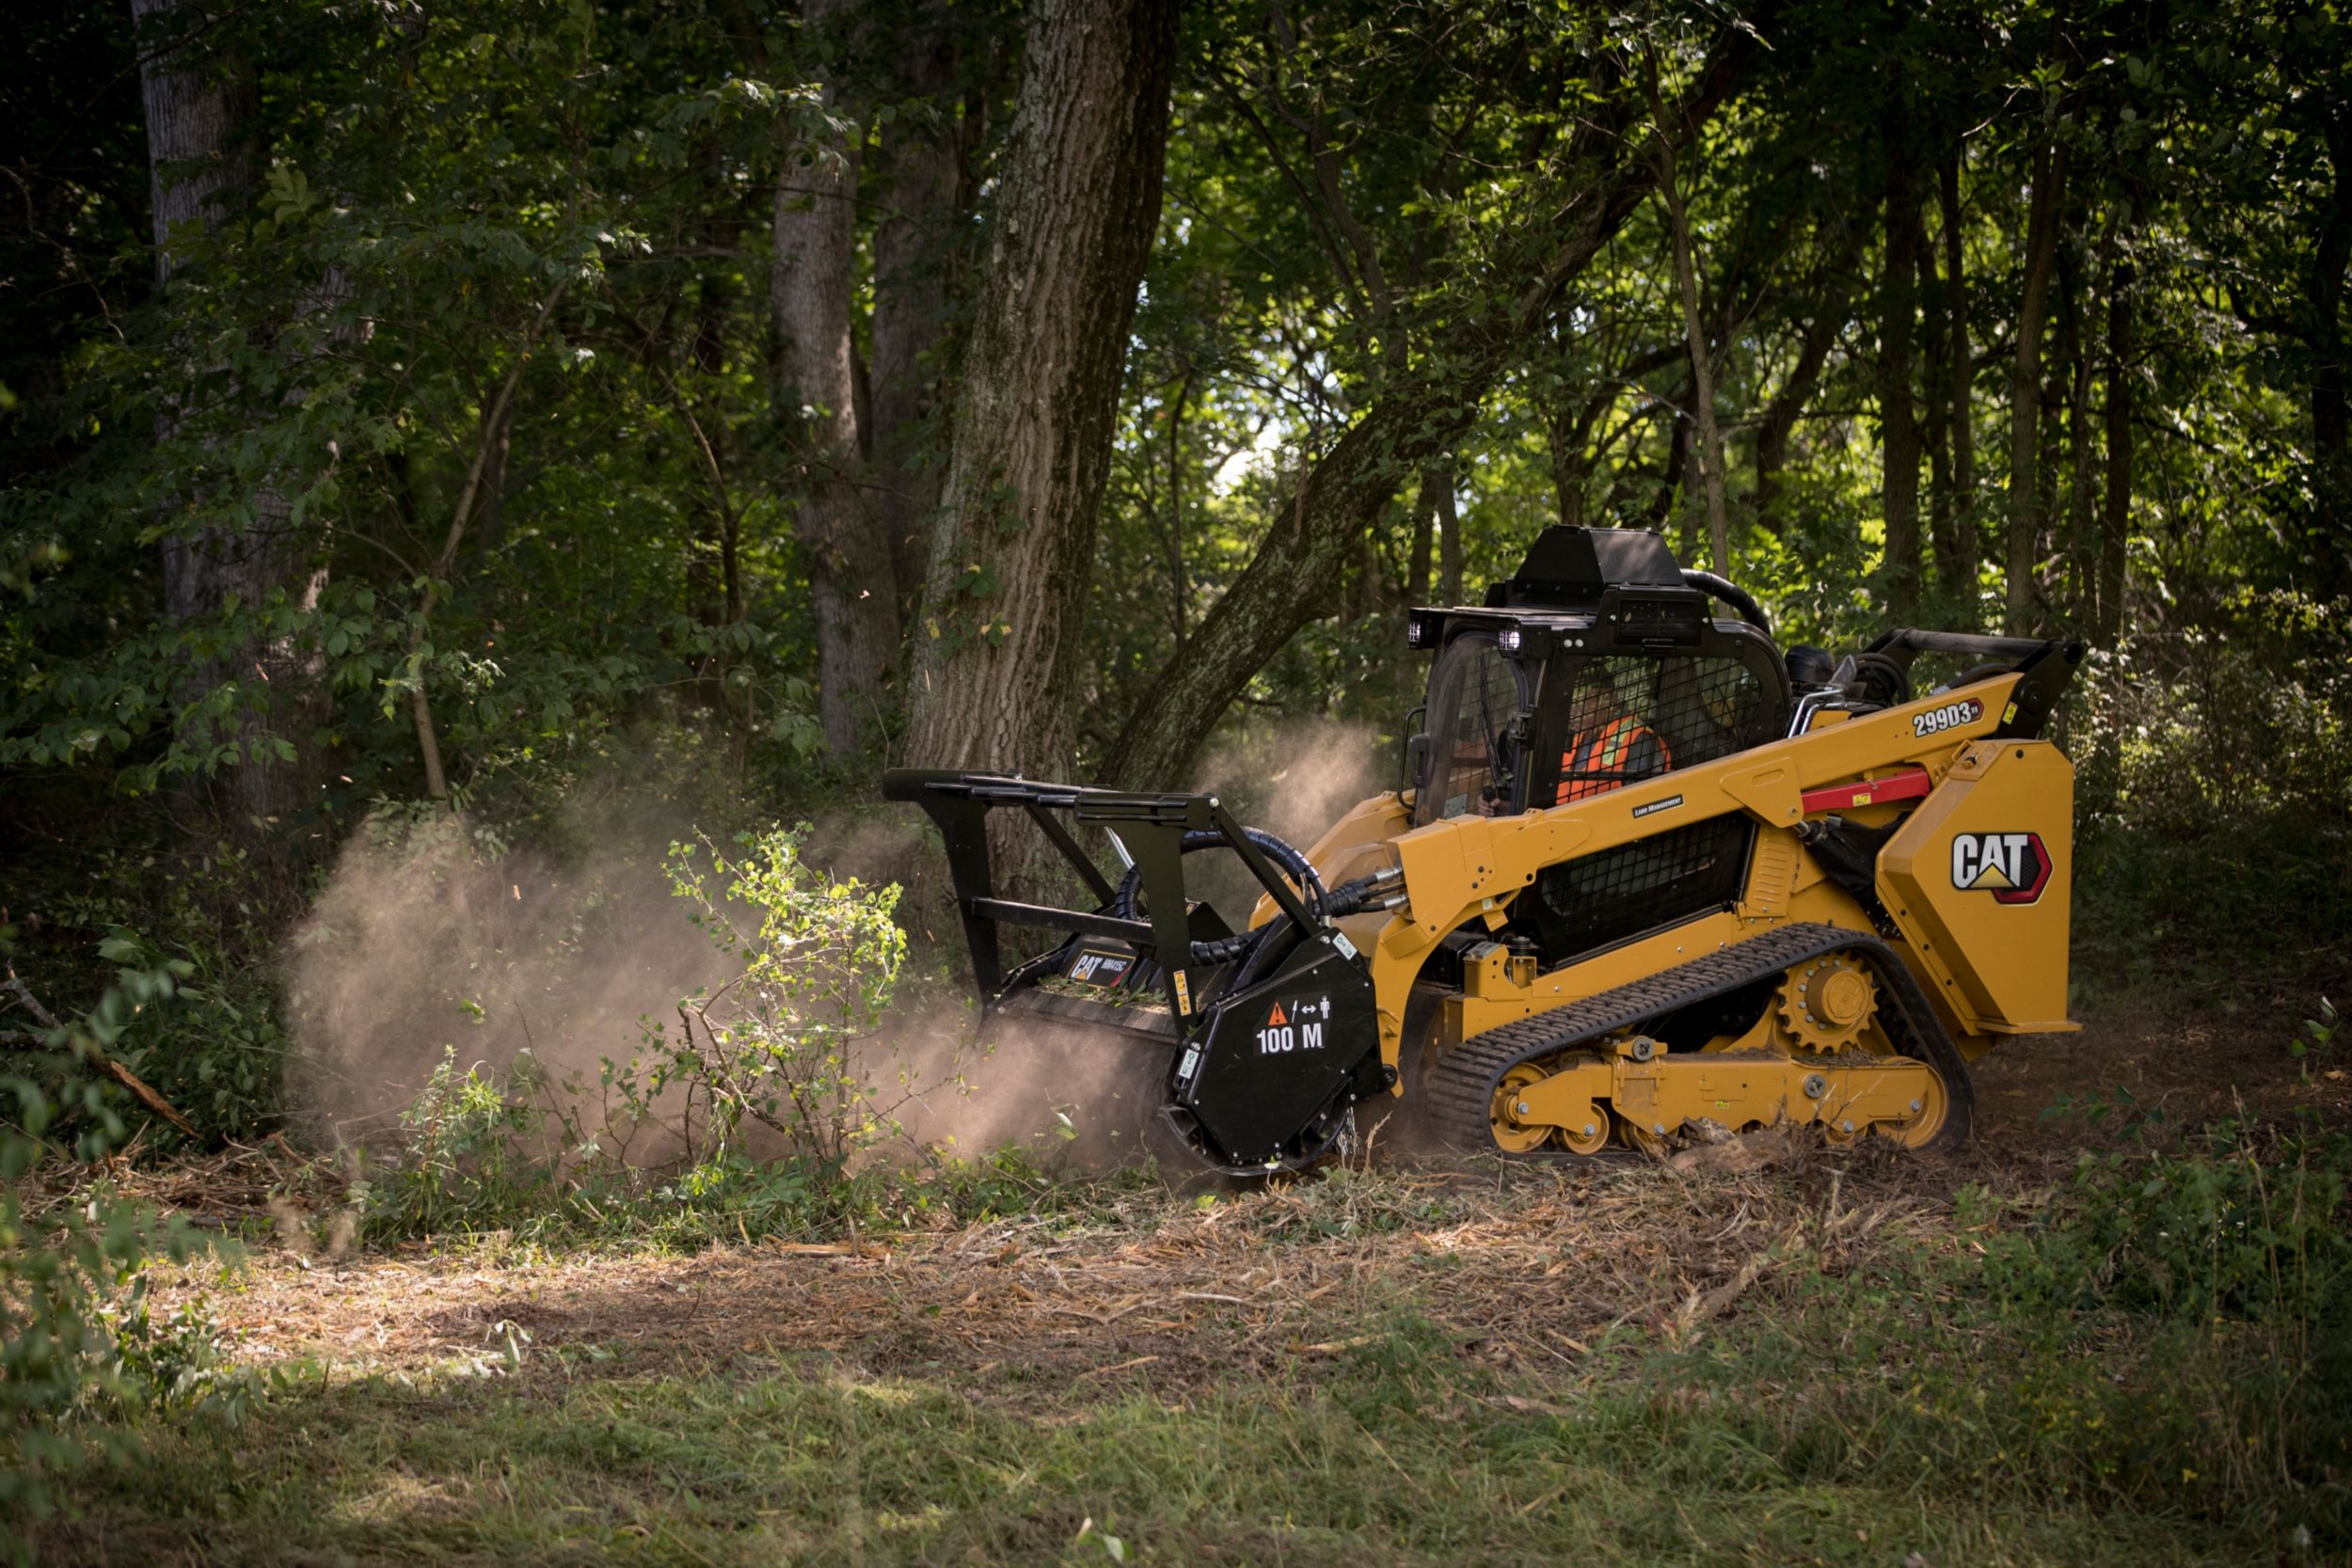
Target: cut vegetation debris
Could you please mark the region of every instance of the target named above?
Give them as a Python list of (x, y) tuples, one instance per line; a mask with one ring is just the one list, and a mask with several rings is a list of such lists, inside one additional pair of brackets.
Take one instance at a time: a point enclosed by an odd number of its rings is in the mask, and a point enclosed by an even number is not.
[[(91, 1475), (40, 1542), (56, 1561), (242, 1560), (1078, 1561), (1202, 1562), (1772, 1561), (1985, 1563), (2338, 1560), (2352, 1538), (2344, 1482), (2352, 1376), (2326, 1287), (2344, 1283), (2344, 1145), (2246, 1133), (2178, 1156), (2093, 1155), (2053, 1193), (2044, 1168), (1872, 1158), (1803, 1161), (1763, 1171), (1356, 1173), (1224, 1198), (1070, 1187), (1053, 1212), (833, 1243), (775, 1242), (676, 1254), (550, 1255), (506, 1236), (334, 1261), (257, 1253), (242, 1268), (185, 1268), (158, 1300), (202, 1307), (266, 1392), (236, 1430), (151, 1421), (142, 1462)], [(2233, 1240), (2226, 1217), (2249, 1200), (2272, 1206), (2266, 1243)], [(2150, 1250), (2210, 1219), (2217, 1226), (2177, 1256)]]

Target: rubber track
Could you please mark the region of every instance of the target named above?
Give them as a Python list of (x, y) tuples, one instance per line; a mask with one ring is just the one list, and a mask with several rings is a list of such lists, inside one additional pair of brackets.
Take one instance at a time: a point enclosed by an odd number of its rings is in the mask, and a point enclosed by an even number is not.
[(1963, 1141), (1973, 1118), (1973, 1088), (1963, 1062), (1907, 967), (1884, 942), (1867, 933), (1824, 924), (1802, 923), (1782, 927), (1612, 990), (1472, 1037), (1431, 1064), (1422, 1083), (1437, 1132), (1455, 1148), (1514, 1158), (1604, 1160), (1609, 1151), (1584, 1157), (1553, 1148), (1512, 1156), (1492, 1142), (1491, 1107), (1500, 1080), (1515, 1065), (1576, 1049), (1590, 1040), (1697, 1003), (1720, 997), (1829, 952), (1851, 951), (1868, 959), (1893, 1007), (1885, 1012), (1902, 1054), (1926, 1061), (1945, 1080), (1951, 1108), (1939, 1145)]

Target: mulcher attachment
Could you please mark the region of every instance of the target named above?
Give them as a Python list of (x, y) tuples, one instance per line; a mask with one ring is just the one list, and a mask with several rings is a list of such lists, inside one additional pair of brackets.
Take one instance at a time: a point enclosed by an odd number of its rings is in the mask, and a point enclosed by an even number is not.
[[(1105, 1050), (1121, 1040), (1164, 1048), (1162, 1117), (1199, 1159), (1232, 1174), (1300, 1168), (1328, 1153), (1350, 1126), (1352, 1106), (1394, 1082), (1380, 1057), (1374, 990), (1363, 958), (1328, 919), (1346, 905), (1325, 892), (1298, 852), (1265, 834), (1243, 829), (1214, 796), (1115, 792), (957, 771), (895, 769), (883, 777), (884, 798), (920, 805), (941, 828), (986, 1022), (1025, 1014), (1102, 1030)], [(1025, 813), (1099, 901), (1090, 911), (998, 897), (988, 832), (988, 814), (1008, 807)], [(1236, 854), (1279, 911), (1269, 924), (1234, 935), (1209, 907), (1185, 897), (1184, 853), (1213, 846)], [(1008, 971), (999, 929), (1006, 924), (1069, 932), (1061, 945)], [(1072, 826), (1102, 829), (1133, 865), (1115, 885), (1082, 847)]]

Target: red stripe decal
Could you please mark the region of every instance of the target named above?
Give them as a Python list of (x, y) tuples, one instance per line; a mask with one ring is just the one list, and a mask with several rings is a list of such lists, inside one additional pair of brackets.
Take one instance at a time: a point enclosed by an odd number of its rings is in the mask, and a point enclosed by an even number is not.
[(1915, 768), (1874, 780), (1863, 780), (1804, 791), (1801, 797), (1804, 810), (1808, 815), (1926, 797), (1934, 786), (1930, 776), (1923, 768)]

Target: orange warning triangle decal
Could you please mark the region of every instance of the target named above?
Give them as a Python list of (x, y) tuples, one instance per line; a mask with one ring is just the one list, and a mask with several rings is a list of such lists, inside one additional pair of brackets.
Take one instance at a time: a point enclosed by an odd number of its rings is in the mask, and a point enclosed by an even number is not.
[(1283, 1025), (1287, 1021), (1279, 1001), (1273, 1006), (1268, 1022), (1268, 1027), (1275, 1027)]

